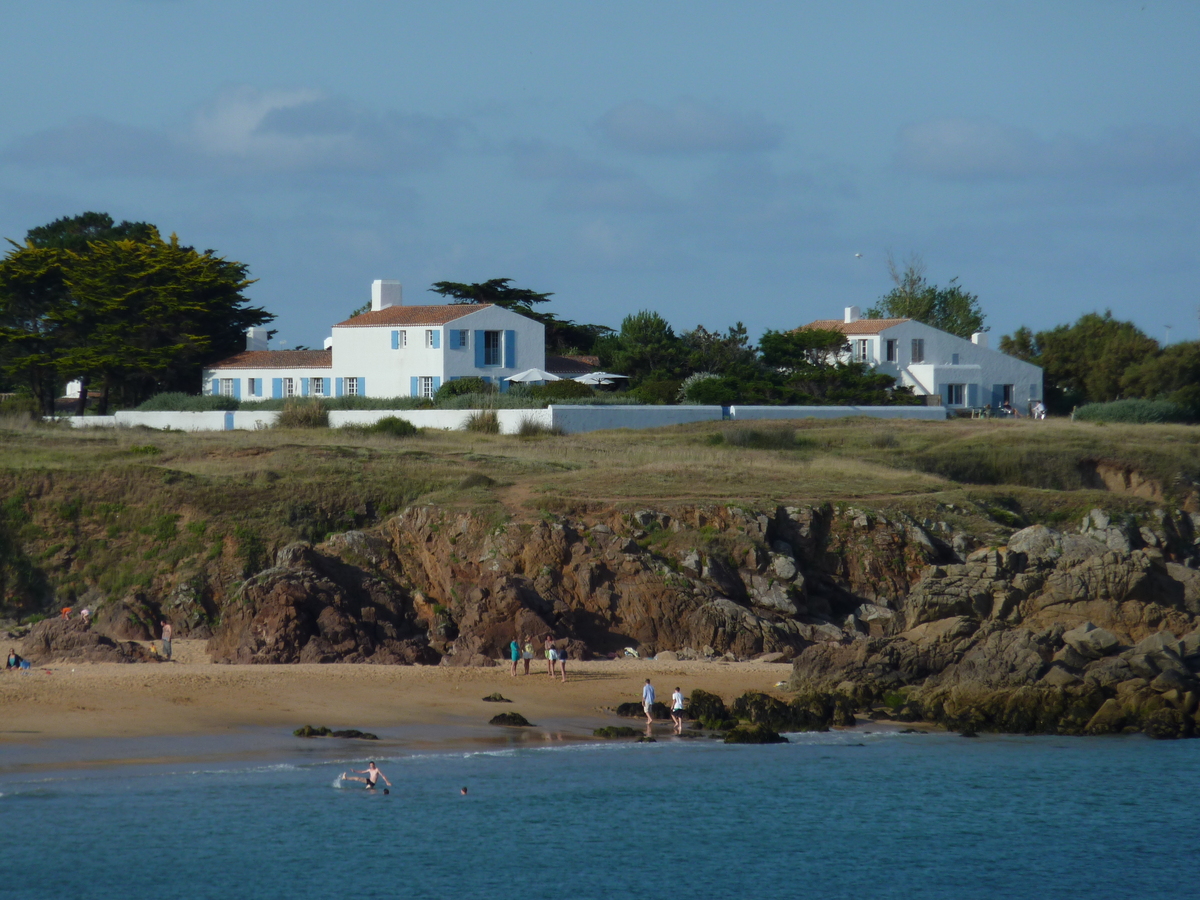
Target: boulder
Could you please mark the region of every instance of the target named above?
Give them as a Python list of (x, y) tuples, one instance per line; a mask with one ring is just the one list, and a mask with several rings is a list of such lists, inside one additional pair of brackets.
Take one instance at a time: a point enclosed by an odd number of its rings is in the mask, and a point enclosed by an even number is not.
[(1089, 659), (1099, 659), (1116, 651), (1119, 646), (1119, 640), (1110, 632), (1101, 628), (1097, 628), (1088, 621), (1083, 624), (1062, 634), (1062, 638), (1067, 645), (1078, 654)]
[(128, 642), (117, 642), (95, 630), (78, 617), (66, 620), (58, 618), (44, 620), (34, 625), (21, 645), (20, 655), (34, 665), (43, 665), (53, 662), (123, 663), (155, 661), (155, 657), (139, 644)]

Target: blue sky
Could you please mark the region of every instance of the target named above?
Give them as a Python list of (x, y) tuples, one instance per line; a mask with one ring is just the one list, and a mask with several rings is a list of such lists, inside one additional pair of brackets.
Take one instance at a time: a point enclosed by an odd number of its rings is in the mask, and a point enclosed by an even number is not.
[(318, 345), (330, 326), (367, 299), (373, 278), (400, 278), (407, 303), (435, 302), (429, 283), (511, 277), (519, 286), (553, 292), (558, 315), (615, 326), (631, 311), (656, 308), (680, 330), (745, 322), (754, 335), (869, 305), (889, 289), (886, 256), (921, 255), (932, 282), (955, 278), (980, 297), (994, 335), (1070, 322), (1084, 312), (1109, 308), (1159, 339), (1197, 339), (1200, 298), (1200, 4), (1193, 2), (789, 2), (428, 3), (43, 0), (9, 9), (0, 41), (4, 115), (0, 117), (0, 236), (20, 239), (30, 227), (90, 209), (157, 224), (190, 243), (251, 264), (251, 297), (278, 315), (279, 342)]

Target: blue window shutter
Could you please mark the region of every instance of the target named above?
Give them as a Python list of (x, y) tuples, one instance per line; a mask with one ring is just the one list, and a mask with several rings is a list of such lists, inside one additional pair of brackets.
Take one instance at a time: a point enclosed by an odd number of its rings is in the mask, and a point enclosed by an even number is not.
[(439, 376), (434, 376), (432, 384), (433, 390), (436, 393), (441, 387), (442, 380)]
[(432, 331), (432, 349), (440, 349), (440, 330), (436, 329)]
[(485, 342), (484, 336), (485, 332), (480, 330), (474, 330), (475, 368), (483, 368), (485, 364), (484, 344)]
[(310, 383), (310, 378), (301, 378), (301, 396), (307, 397), (309, 395)]
[(399, 331), (394, 329), (391, 333), (391, 348), (395, 350), (399, 348)]
[(449, 342), (448, 349), (459, 349), (460, 345), (460, 334), (459, 330), (453, 329), (449, 332)]
[(419, 396), (419, 380), (417, 376), (412, 376), (410, 380), (410, 396), (415, 397)]
[(510, 389), (511, 383), (504, 378), (498, 378), (497, 381), (498, 385), (498, 389), (500, 393), (505, 393)]
[(219, 386), (219, 379), (213, 378), (211, 385), (211, 393), (214, 397), (220, 394)]
[(233, 381), (233, 397), (236, 399), (240, 399), (241, 395), (241, 379), (236, 377)]
[(486, 384), (491, 384), (492, 380), (490, 376), (482, 376), (481, 380)]
[(358, 383), (359, 396), (366, 396), (366, 390), (365, 385), (366, 381), (365, 376), (360, 376)]
[(516, 333), (513, 329), (505, 331), (504, 364), (505, 368), (516, 368)]
[(946, 384), (941, 386), (941, 391), (943, 398), (944, 405), (949, 406), (951, 401), (951, 390), (950, 385)]
[(972, 383), (967, 385), (967, 405), (971, 407), (977, 407), (980, 405), (979, 400), (979, 384)]
[(280, 399), (283, 397), (283, 378), (272, 378), (272, 394), (273, 398)]
[(338, 376), (335, 380), (335, 397), (342, 397), (344, 388), (344, 379)]

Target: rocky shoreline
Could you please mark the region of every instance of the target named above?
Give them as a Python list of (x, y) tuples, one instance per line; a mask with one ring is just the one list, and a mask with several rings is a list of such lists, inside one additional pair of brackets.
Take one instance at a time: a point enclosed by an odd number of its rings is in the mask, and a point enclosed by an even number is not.
[(1200, 661), (1200, 555), (1197, 514), (1158, 510), (1143, 522), (1115, 521), (1096, 509), (1074, 531), (1036, 525), (1015, 531), (998, 525), (976, 534), (896, 513), (822, 505), (758, 511), (728, 506), (680, 506), (667, 511), (591, 509), (528, 523), (500, 523), (479, 512), (415, 507), (371, 530), (346, 532), (317, 545), (298, 543), (280, 549), (271, 566), (248, 578), (213, 615), (201, 590), (153, 601), (109, 601), (98, 611), (90, 640), (56, 621), (40, 623), (26, 639), (23, 654), (34, 660), (111, 657), (135, 661), (134, 645), (118, 643), (122, 625), (170, 609), (179, 637), (210, 635), (209, 652), (219, 662), (495, 665), (514, 637), (555, 634), (558, 648), (573, 660), (630, 653), (661, 659), (794, 659), (788, 690), (823, 709), (939, 724), (957, 730), (1076, 734), (1143, 732), (1160, 738), (1196, 735)]

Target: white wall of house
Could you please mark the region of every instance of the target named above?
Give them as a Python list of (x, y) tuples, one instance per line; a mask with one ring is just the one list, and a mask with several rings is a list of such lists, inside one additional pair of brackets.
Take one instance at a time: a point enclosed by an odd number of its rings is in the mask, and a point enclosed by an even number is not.
[[(851, 360), (869, 362), (878, 372), (896, 377), (898, 385), (913, 387), (917, 393), (940, 396), (947, 407), (1000, 407), (1007, 385), (1012, 405), (1023, 413), (1031, 401), (1043, 399), (1043, 376), (1039, 367), (986, 347), (986, 335), (980, 335), (977, 343), (915, 321), (907, 321), (882, 330), (878, 335), (848, 335)], [(893, 342), (894, 360), (888, 361), (888, 341)], [(921, 358), (914, 359), (914, 351), (919, 349)]]
[[(333, 396), (334, 385), (331, 368), (292, 368), (286, 369), (262, 367), (254, 368), (204, 369), (202, 393), (206, 395), (227, 395), (239, 400), (249, 402), (277, 397)], [(290, 395), (286, 379), (292, 379)]]
[[(426, 325), (343, 327), (333, 329), (333, 371), (336, 377), (358, 377), (367, 388), (359, 394), (372, 397), (423, 396), (434, 392), (449, 379), (475, 376), (489, 378), (507, 390), (507, 384), (503, 379), (526, 369), (545, 366), (544, 326), (529, 318), (498, 307), (488, 307), (474, 311), (464, 306), (465, 315), (444, 325)], [(496, 335), (498, 357), (493, 361), (484, 359), (488, 331)]]
[(225, 394), (244, 401), (284, 397), (338, 397), (350, 395), (377, 397), (429, 396), (450, 379), (474, 376), (488, 378), (507, 391), (507, 377), (532, 367), (545, 367), (544, 326), (534, 320), (496, 306), (473, 310), (464, 306), (464, 315), (445, 325), (341, 327), (332, 328), (332, 366), (325, 368), (222, 368), (218, 366), (203, 370), (203, 394)]

